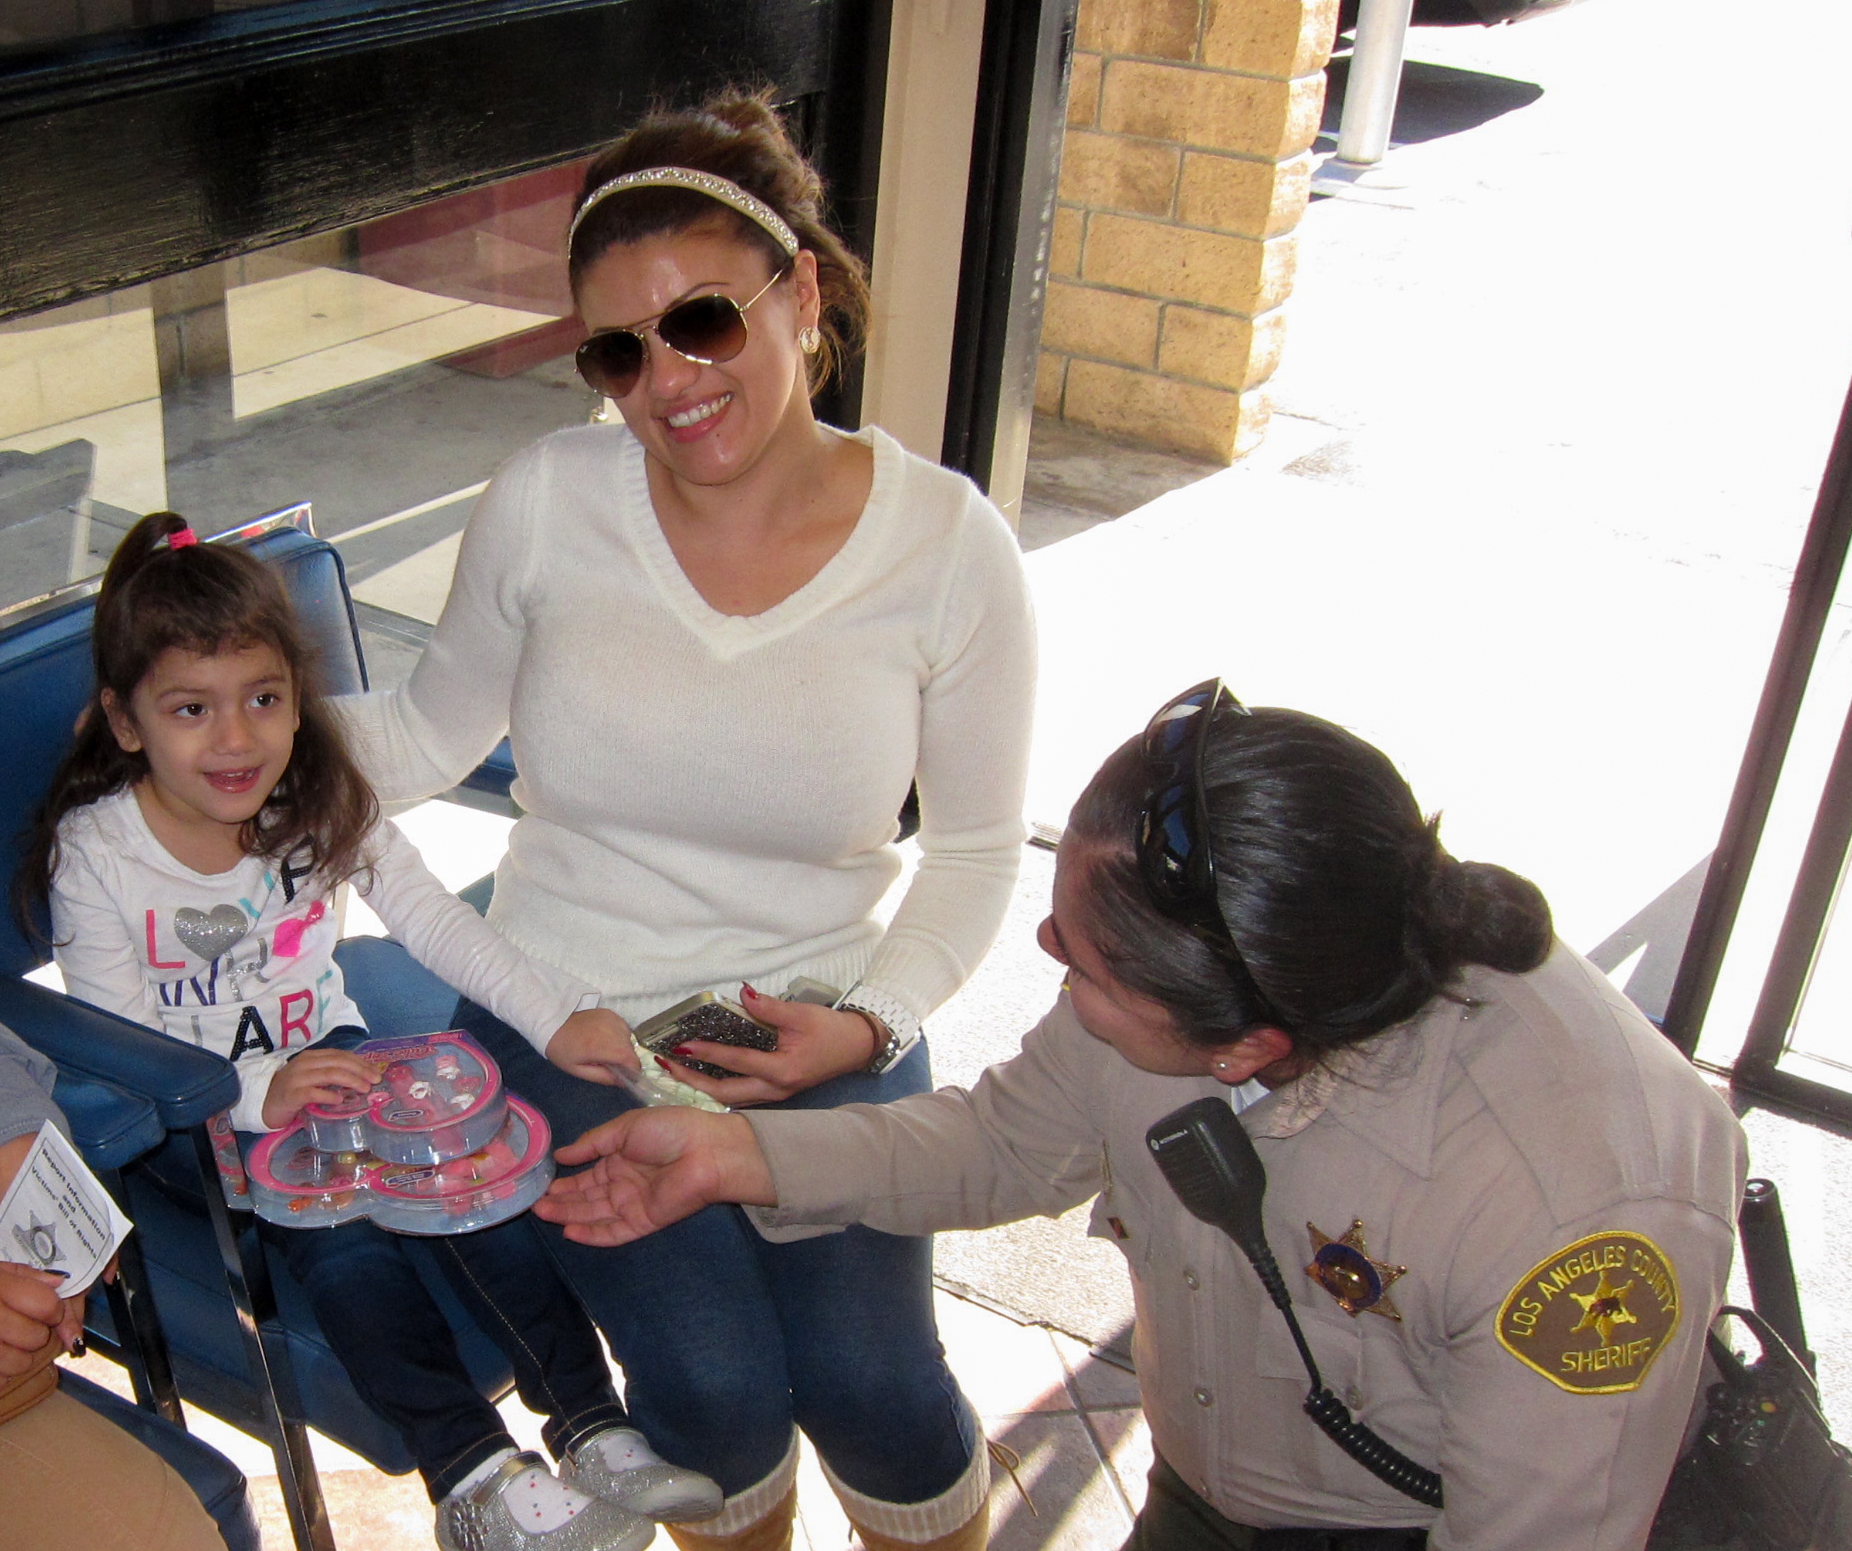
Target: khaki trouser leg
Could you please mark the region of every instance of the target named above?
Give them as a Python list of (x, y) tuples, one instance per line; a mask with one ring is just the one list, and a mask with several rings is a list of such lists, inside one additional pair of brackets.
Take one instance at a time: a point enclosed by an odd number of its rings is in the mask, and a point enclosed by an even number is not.
[(70, 1397), (54, 1392), (0, 1426), (0, 1501), (5, 1504), (0, 1540), (12, 1551), (73, 1551), (84, 1546), (113, 1551), (225, 1551), (215, 1523), (185, 1483), (169, 1465), (127, 1433)]

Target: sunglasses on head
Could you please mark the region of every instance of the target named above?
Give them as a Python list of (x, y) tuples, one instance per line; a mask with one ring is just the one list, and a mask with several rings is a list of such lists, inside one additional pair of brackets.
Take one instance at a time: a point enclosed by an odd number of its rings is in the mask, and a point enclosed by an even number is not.
[(1136, 853), (1139, 870), (1151, 903), (1162, 915), (1195, 931), (1221, 954), (1263, 1020), (1280, 1027), (1280, 1019), (1248, 968), (1220, 909), (1203, 772), (1209, 732), (1217, 713), (1251, 714), (1218, 678), (1200, 683), (1167, 702), (1148, 723), (1140, 747), (1148, 773), (1147, 793), (1137, 819)]
[(637, 385), (647, 358), (646, 332), (686, 359), (705, 365), (721, 364), (738, 356), (749, 340), (746, 311), (791, 270), (789, 260), (776, 271), (761, 289), (743, 304), (722, 293), (693, 297), (670, 308), (653, 321), (636, 328), (614, 328), (593, 333), (578, 348), (575, 361), (580, 375), (593, 390), (612, 400), (624, 397)]

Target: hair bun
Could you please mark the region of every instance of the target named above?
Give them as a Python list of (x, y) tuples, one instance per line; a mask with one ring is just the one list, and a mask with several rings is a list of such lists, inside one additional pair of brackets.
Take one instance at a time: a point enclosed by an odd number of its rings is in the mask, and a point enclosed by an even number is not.
[(1532, 881), (1495, 864), (1460, 861), (1441, 853), (1430, 878), (1430, 918), (1438, 939), (1439, 958), (1479, 963), (1501, 971), (1521, 974), (1537, 967), (1549, 953), (1553, 936), (1551, 912), (1542, 892)]
[(701, 105), (701, 111), (734, 129), (741, 131), (764, 130), (782, 134), (784, 129), (766, 92), (749, 92), (737, 89), (724, 89)]

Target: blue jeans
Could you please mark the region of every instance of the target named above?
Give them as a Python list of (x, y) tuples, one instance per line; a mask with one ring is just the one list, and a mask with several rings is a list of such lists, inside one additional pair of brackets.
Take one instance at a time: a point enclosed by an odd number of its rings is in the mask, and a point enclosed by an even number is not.
[[(417, 1272), (406, 1239), (363, 1220), (331, 1228), (287, 1228), (259, 1220), (260, 1237), (277, 1249), (308, 1297), (326, 1339), (364, 1401), (400, 1431), (435, 1503), (498, 1450), (515, 1446), (494, 1406), (474, 1387), (445, 1317)], [(555, 1457), (595, 1431), (628, 1424), (595, 1329), (558, 1275), (532, 1216), (527, 1214), (478, 1232), (422, 1240), (468, 1314), (509, 1360), (522, 1402), (546, 1419), (542, 1435)], [(349, 1046), (365, 1035), (345, 1036), (343, 1030), (320, 1043)]]
[[(862, 1495), (898, 1504), (926, 1501), (947, 1491), (969, 1467), (977, 1439), (975, 1420), (944, 1360), (932, 1307), (930, 1238), (891, 1235), (862, 1227), (783, 1244), (765, 1242), (737, 1207), (715, 1206), (633, 1244), (609, 1249), (573, 1243), (551, 1224), (538, 1225), (567, 1279), (601, 1328), (626, 1375), (626, 1401), (635, 1423), (664, 1457), (713, 1477), (730, 1496), (763, 1479), (780, 1464), (795, 1426), (802, 1429), (837, 1476)], [(542, 1110), (559, 1145), (636, 1105), (623, 1089), (584, 1082), (554, 1067), (490, 1013), (465, 999), (454, 1018), (500, 1062), (508, 1088)], [(886, 1075), (848, 1074), (773, 1107), (828, 1108), (844, 1102), (885, 1102), (929, 1086), (924, 1044)]]

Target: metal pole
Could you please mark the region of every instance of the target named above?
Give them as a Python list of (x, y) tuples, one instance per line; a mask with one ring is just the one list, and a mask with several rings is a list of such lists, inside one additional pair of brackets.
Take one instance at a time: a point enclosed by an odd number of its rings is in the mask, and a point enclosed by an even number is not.
[(1366, 167), (1382, 160), (1388, 148), (1400, 84), (1405, 43), (1414, 0), (1362, 0), (1348, 73), (1335, 160), (1350, 165)]
[(1663, 1024), (1664, 1031), (1688, 1057), (1694, 1053), (1772, 804), (1783, 761), (1791, 743), (1807, 684), (1852, 542), (1852, 390), (1848, 392), (1805, 540), (1797, 563), (1788, 604), (1735, 787), (1670, 994)]

